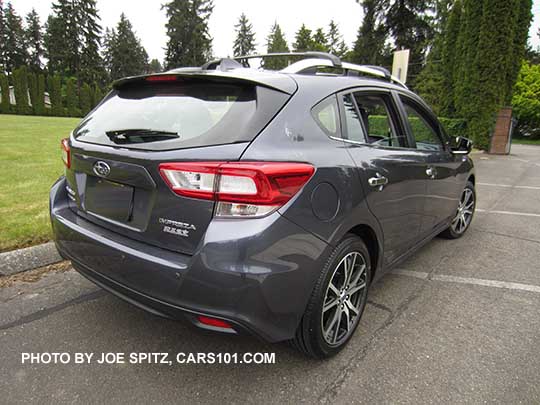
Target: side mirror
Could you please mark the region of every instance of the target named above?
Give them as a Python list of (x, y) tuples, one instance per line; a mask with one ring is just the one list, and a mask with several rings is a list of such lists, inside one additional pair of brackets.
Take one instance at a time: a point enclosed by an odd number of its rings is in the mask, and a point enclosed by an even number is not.
[(451, 153), (455, 155), (465, 155), (470, 153), (472, 149), (472, 141), (471, 141), (467, 138), (459, 136), (456, 136), (450, 143), (450, 145)]

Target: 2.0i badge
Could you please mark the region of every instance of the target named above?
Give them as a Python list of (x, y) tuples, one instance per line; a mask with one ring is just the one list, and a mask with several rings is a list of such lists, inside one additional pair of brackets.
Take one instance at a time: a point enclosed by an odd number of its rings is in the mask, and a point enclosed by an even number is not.
[(162, 231), (166, 233), (174, 234), (175, 235), (185, 237), (189, 237), (189, 230), (196, 230), (196, 227), (192, 224), (172, 220), (164, 218), (159, 218), (159, 223), (163, 225)]

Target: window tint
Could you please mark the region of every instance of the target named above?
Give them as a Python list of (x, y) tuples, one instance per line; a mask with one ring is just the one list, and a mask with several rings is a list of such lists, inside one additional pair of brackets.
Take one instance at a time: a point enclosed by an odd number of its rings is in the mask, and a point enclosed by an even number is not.
[(357, 91), (354, 95), (360, 116), (367, 135), (367, 143), (388, 147), (407, 147), (406, 135), (397, 135), (392, 125), (391, 116), (388, 106), (383, 96), (361, 94), (363, 93)]
[(175, 83), (133, 83), (112, 91), (104, 101), (81, 122), (74, 132), (74, 136), (80, 141), (114, 146), (120, 144), (125, 148), (152, 150), (166, 150), (240, 142), (252, 140), (268, 122), (285, 102), (289, 96), (266, 88), (249, 85), (218, 83), (196, 79), (179, 79)]
[(345, 113), (345, 122), (347, 129), (347, 139), (352, 141), (359, 142), (365, 142), (364, 133), (357, 110), (351, 95), (347, 94), (343, 96), (343, 101)]
[(412, 103), (402, 99), (402, 100), (412, 132), (414, 138), (416, 143), (416, 148), (420, 150), (431, 151), (437, 151), (444, 150), (444, 148), (437, 131), (434, 128), (422, 115)]
[(339, 130), (339, 119), (337, 101), (335, 96), (331, 96), (322, 101), (315, 106), (312, 110), (312, 114), (315, 120), (319, 125), (329, 136), (336, 137), (340, 137)]

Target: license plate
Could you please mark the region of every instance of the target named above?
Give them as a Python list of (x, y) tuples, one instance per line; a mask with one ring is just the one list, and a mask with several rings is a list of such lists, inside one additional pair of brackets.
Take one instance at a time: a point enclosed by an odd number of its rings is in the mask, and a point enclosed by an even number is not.
[(117, 221), (126, 222), (129, 220), (131, 214), (133, 201), (133, 187), (109, 181), (98, 177), (88, 176), (85, 197), (85, 207), (88, 212)]

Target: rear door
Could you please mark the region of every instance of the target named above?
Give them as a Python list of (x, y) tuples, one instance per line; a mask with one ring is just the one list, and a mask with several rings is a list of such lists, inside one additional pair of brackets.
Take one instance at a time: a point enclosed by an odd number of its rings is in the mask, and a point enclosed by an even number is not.
[(426, 235), (431, 233), (440, 225), (455, 215), (461, 193), (461, 187), (458, 181), (458, 169), (460, 165), (460, 158), (453, 155), (448, 148), (445, 136), (436, 117), (423, 106), (418, 100), (403, 94), (399, 96), (406, 121), (414, 146), (419, 154), (423, 155), (427, 164), (426, 170), (427, 186), (424, 219), (421, 232)]
[(396, 107), (390, 92), (383, 90), (362, 90), (341, 94), (342, 106), (342, 117), (345, 140), (349, 146), (349, 150), (359, 170), (359, 186), (364, 189), (369, 207), (380, 223), (383, 230), (384, 238), (385, 261), (390, 264), (407, 251), (418, 239), (423, 218), (426, 185), (425, 168), (426, 164), (424, 155), (411, 148), (404, 129), (398, 117)]
[[(275, 115), (290, 97), (288, 93), (244, 81), (232, 81), (222, 78), (216, 80), (184, 77), (164, 76), (163, 82), (155, 79), (126, 84), (115, 90), (75, 128), (71, 140), (71, 168), (66, 172), (72, 209), (89, 221), (134, 239), (186, 254), (193, 254), (213, 217), (214, 200), (197, 199), (175, 194), (161, 175), (158, 165), (173, 162), (234, 161), (239, 159), (249, 143)], [(200, 173), (187, 174), (185, 180), (202, 189), (206, 186)]]

